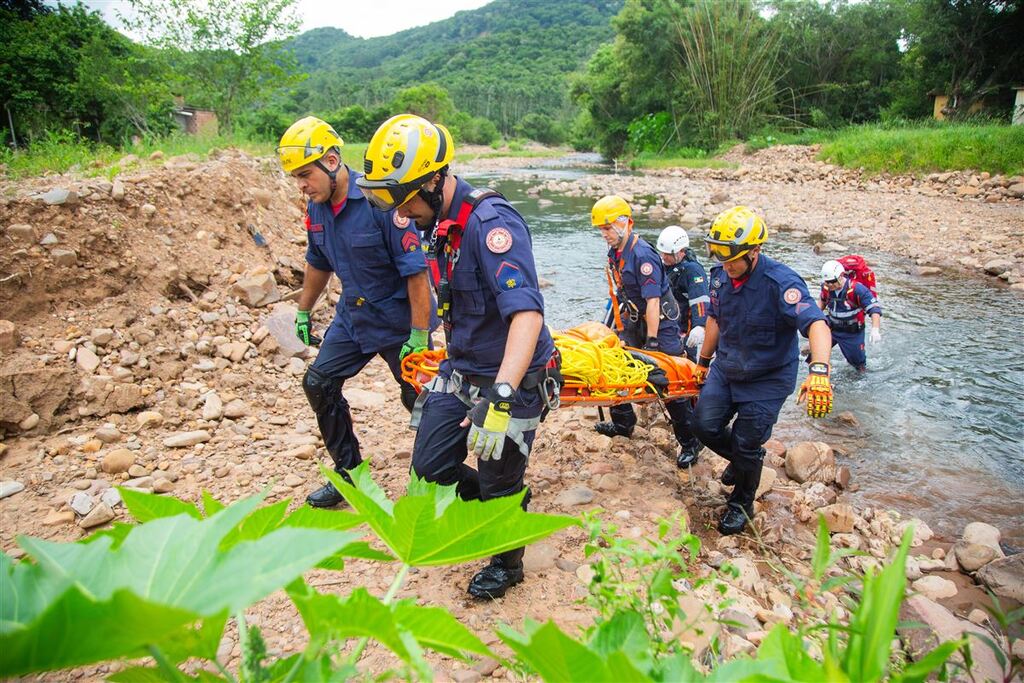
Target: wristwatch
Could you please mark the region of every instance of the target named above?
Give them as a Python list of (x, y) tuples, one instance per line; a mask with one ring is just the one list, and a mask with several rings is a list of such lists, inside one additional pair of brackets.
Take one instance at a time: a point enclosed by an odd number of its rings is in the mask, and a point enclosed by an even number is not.
[(829, 373), (829, 364), (822, 362), (814, 362), (809, 365), (809, 374), (828, 375)]
[(506, 382), (500, 382), (492, 385), (491, 390), (491, 401), (495, 408), (507, 412), (511, 410), (511, 400), (515, 392), (511, 384)]

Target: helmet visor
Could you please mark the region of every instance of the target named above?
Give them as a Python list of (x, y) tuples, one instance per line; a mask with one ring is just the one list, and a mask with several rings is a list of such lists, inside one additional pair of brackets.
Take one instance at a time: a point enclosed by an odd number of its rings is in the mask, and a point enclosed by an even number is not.
[(728, 243), (717, 242), (710, 240), (706, 240), (709, 255), (714, 259), (720, 262), (728, 262), (739, 258), (751, 250), (751, 245), (739, 245)]
[(375, 207), (381, 210), (388, 211), (396, 208), (408, 202), (424, 183), (426, 179), (422, 178), (404, 183), (398, 183), (391, 179), (380, 181), (367, 180), (365, 176), (357, 179), (356, 183), (367, 200)]

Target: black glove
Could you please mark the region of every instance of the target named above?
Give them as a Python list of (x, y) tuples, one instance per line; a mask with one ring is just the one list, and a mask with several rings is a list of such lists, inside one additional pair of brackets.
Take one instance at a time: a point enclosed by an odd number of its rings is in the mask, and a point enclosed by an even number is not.
[(644, 344), (643, 349), (656, 352), (660, 351), (660, 343), (656, 337), (648, 337)]

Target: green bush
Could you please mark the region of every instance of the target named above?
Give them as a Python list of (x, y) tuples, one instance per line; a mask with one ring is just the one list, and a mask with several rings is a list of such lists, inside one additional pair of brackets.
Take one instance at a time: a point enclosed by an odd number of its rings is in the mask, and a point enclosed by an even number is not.
[(561, 126), (550, 116), (538, 113), (530, 113), (523, 117), (515, 126), (515, 131), (517, 135), (548, 145), (559, 145), (565, 140), (565, 133)]

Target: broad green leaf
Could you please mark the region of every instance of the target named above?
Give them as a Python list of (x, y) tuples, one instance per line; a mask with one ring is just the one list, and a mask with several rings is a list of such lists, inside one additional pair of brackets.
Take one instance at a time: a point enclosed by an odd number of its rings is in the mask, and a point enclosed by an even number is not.
[(0, 676), (7, 677), (33, 672), (59, 669), (127, 656), (139, 657), (147, 654), (142, 648), (147, 644), (161, 642), (198, 618), (196, 614), (146, 601), (125, 590), (117, 591), (107, 600), (98, 602), (86, 595), (76, 586), (72, 586), (59, 597), (48, 604), (46, 609), (33, 620), (0, 636)]
[[(426, 648), (464, 659), (468, 654), (495, 657), (480, 639), (442, 608), (417, 606), (412, 600), (405, 600), (389, 605), (369, 594), (365, 588), (359, 588), (346, 598), (317, 592), (300, 580), (289, 585), (288, 592), (306, 624), (312, 638), (346, 638), (366, 636), (381, 642), (404, 661), (415, 666), (423, 665), (418, 650)], [(415, 643), (410, 646), (409, 635)]]
[(796, 681), (811, 683), (828, 680), (822, 665), (807, 654), (802, 638), (798, 635), (790, 632), (785, 625), (779, 624), (772, 629), (758, 648), (756, 661), (760, 666), (759, 674), (773, 680)]
[(396, 621), (402, 629), (409, 631), (421, 646), (456, 657), (465, 658), (467, 653), (472, 653), (487, 657), (497, 657), (494, 653), (473, 633), (456, 619), (453, 615), (443, 608), (418, 606), (412, 600), (403, 600), (395, 604), (392, 609)]
[(108, 599), (115, 590), (127, 588), (143, 599), (209, 616), (243, 608), (285, 585), (303, 572), (358, 538), (352, 533), (296, 528), (281, 528), (255, 541), (241, 542), (225, 552), (219, 552), (219, 544), (236, 525), (251, 513), (263, 496), (257, 496), (238, 502), (205, 520), (197, 520), (185, 515), (157, 519), (135, 528), (115, 551), (107, 538), (87, 545), (54, 543), (37, 539), (20, 538), (21, 545), (49, 571), (70, 577), (87, 593), (99, 601)]
[(345, 510), (329, 510), (319, 509), (304, 505), (288, 515), (283, 522), (283, 526), (289, 526), (318, 529), (342, 531), (358, 526), (364, 522), (363, 518), (358, 514)]
[(321, 467), (322, 472), (342, 493), (356, 511), (360, 513), (378, 536), (401, 561), (412, 566), (451, 565), (486, 557), (531, 543), (564, 528), (580, 523), (575, 518), (523, 512), (520, 503), (525, 492), (484, 502), (458, 500), (454, 494), (454, 488), (418, 481), (410, 485), (410, 493), (392, 505), (369, 476), (368, 467), (364, 464), (350, 472), (354, 485), (347, 482), (334, 472)]
[(827, 524), (823, 514), (818, 514), (818, 528), (816, 545), (812, 560), (812, 574), (815, 580), (819, 582), (830, 564), (831, 557), (830, 536)]
[(171, 517), (184, 513), (196, 519), (202, 519), (199, 511), (194, 505), (173, 497), (144, 492), (125, 487), (116, 487), (126, 507), (139, 523), (144, 523), (158, 518)]
[(222, 639), (228, 616), (225, 611), (219, 615), (206, 618), (195, 624), (191, 624), (161, 641), (159, 645), (166, 658), (175, 664), (193, 657), (202, 659), (215, 660), (218, 647)]
[(205, 516), (209, 517), (224, 509), (226, 506), (222, 503), (214, 498), (210, 492), (204, 489), (202, 492), (202, 499)]
[(263, 537), (280, 526), (290, 501), (286, 499), (256, 510), (246, 517), (233, 529), (225, 537), (221, 542), (221, 549), (227, 549), (242, 541), (256, 540)]
[(15, 562), (5, 553), (0, 553), (0, 636), (16, 631), (24, 629), (26, 624), (34, 620), (67, 591), (71, 584), (70, 579), (65, 576), (47, 573), (37, 564), (25, 561)]
[(647, 670), (651, 667), (650, 654), (650, 638), (645, 626), (643, 618), (639, 613), (631, 611), (619, 611), (609, 620), (599, 625), (590, 642), (590, 647), (599, 654), (606, 655), (616, 651), (625, 652), (633, 661)]
[(654, 680), (633, 666), (623, 652), (612, 653), (607, 659), (592, 649), (563, 633), (553, 622), (549, 621), (529, 634), (518, 634), (509, 630), (500, 631), (499, 637), (528, 665), (545, 681), (584, 681), (598, 683), (611, 683)]
[(333, 671), (330, 657), (325, 655), (313, 660), (305, 660), (303, 653), (298, 653), (287, 658), (276, 660), (267, 667), (267, 671), (269, 678), (268, 683), (283, 683), (289, 681), (296, 683), (339, 683), (357, 678), (358, 673), (353, 669), (345, 667), (337, 671)]
[(660, 668), (660, 673), (657, 677), (658, 680), (674, 683), (699, 683), (705, 680), (704, 676), (694, 668), (689, 655), (685, 652), (677, 652), (675, 655), (659, 662)]
[(96, 532), (77, 542), (85, 544), (94, 542), (100, 538), (107, 537), (113, 540), (112, 548), (117, 549), (127, 536), (137, 525), (114, 521), (111, 526)]

